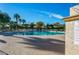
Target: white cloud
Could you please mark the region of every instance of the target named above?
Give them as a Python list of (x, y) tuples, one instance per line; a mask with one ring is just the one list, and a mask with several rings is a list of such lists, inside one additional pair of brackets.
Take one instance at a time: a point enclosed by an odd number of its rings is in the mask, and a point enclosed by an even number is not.
[(51, 13), (50, 15), (49, 13), (49, 17), (55, 17), (60, 19), (65, 18), (59, 14), (57, 14)]
[(49, 15), (50, 13), (51, 12), (43, 11), (38, 11), (41, 13)]
[(50, 18), (53, 17), (61, 19), (64, 18), (62, 15), (58, 14), (45, 11), (39, 11), (40, 13), (48, 15)]

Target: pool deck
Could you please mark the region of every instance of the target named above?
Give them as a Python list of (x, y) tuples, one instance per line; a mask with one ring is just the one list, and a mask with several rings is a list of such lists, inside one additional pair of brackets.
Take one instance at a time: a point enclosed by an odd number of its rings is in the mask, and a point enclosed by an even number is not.
[[(34, 36), (30, 35), (32, 36), (24, 35), (25, 36), (21, 35), (9, 36), (0, 35), (0, 51), (3, 51), (5, 54), (6, 52), (5, 56), (6, 54), (13, 55), (64, 55), (65, 50), (64, 52), (65, 48), (65, 44), (64, 41), (65, 37), (62, 33), (62, 35), (52, 35), (44, 36), (40, 36), (32, 35)], [(1, 52), (0, 53), (1, 54), (3, 54), (4, 55), (2, 52)]]

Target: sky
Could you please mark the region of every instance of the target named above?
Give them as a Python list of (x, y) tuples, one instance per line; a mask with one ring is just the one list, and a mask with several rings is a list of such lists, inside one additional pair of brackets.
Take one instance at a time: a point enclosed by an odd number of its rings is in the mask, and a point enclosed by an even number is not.
[(66, 23), (63, 21), (63, 18), (68, 17), (70, 13), (70, 7), (77, 5), (76, 3), (0, 3), (0, 10), (4, 12), (8, 13), (11, 18), (11, 20), (15, 21), (14, 16), (15, 13), (18, 13), (21, 17), (21, 18), (26, 20), (26, 23), (29, 23), (41, 21), (45, 23), (46, 24), (51, 24), (56, 22), (60, 22), (62, 24)]

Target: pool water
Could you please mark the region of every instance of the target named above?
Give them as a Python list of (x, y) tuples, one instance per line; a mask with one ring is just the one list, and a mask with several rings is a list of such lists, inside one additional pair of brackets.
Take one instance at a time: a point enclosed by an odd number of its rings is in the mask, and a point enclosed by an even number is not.
[(60, 32), (56, 31), (58, 32), (54, 31), (53, 32), (47, 31), (24, 31), (20, 32), (4, 32), (0, 33), (0, 35), (55, 35), (60, 34), (64, 34), (64, 32)]
[(64, 34), (64, 32), (56, 32), (44, 31), (30, 31), (28, 32), (12, 32), (16, 35), (53, 35), (60, 34)]

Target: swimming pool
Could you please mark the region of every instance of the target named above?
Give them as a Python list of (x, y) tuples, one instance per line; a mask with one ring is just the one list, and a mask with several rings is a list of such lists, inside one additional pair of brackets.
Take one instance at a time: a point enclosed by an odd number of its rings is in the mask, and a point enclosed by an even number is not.
[(54, 31), (53, 32), (47, 31), (27, 31), (29, 32), (25, 31), (21, 31), (23, 32), (6, 32), (3, 34), (8, 35), (55, 35), (60, 34), (64, 34), (64, 32), (60, 32), (56, 31), (58, 32)]

